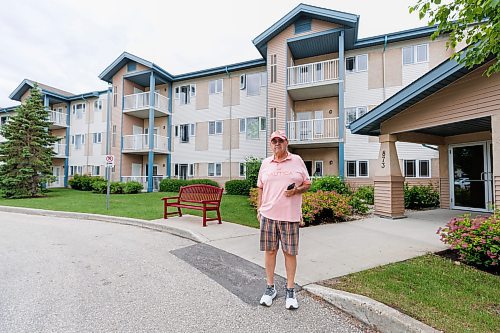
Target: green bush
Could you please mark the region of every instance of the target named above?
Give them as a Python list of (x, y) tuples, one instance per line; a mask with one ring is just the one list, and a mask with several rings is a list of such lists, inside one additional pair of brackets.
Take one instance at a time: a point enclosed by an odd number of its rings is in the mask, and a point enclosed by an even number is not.
[(319, 190), (316, 192), (308, 192), (303, 194), (302, 209), (303, 221), (306, 226), (308, 225), (320, 223), (324, 221), (330, 222), (333, 221), (345, 221), (348, 216), (352, 214), (352, 208), (349, 204), (349, 197), (338, 193), (334, 191), (325, 191)]
[(439, 206), (439, 193), (430, 185), (419, 185), (411, 186), (407, 183), (405, 183), (404, 188), (404, 200), (405, 208), (410, 209), (417, 209), (437, 207)]
[(349, 204), (352, 208), (353, 213), (361, 214), (365, 214), (368, 213), (369, 209), (367, 202), (363, 199), (355, 194), (349, 197)]
[(359, 199), (364, 201), (365, 203), (369, 205), (373, 205), (374, 203), (374, 186), (368, 185), (364, 185), (366, 186), (362, 186), (358, 187), (354, 193), (354, 196)]
[(92, 184), (92, 192), (95, 193), (105, 194), (107, 191), (107, 181), (104, 179), (100, 179), (102, 180), (94, 180), (94, 182)]
[(198, 184), (210, 185), (220, 187), (218, 183), (210, 179), (193, 179), (187, 180), (170, 178), (166, 178), (161, 181), (159, 191), (162, 192), (179, 192), (181, 186), (184, 186)]
[(324, 191), (334, 191), (340, 194), (350, 194), (351, 192), (348, 185), (344, 182), (342, 178), (338, 176), (324, 176), (322, 177), (313, 179), (310, 190), (311, 192)]
[(72, 189), (84, 191), (90, 191), (94, 190), (92, 185), (94, 181), (98, 181), (103, 180), (103, 178), (99, 176), (95, 176), (83, 175), (75, 174), (72, 179), (71, 178), (68, 182)]
[(437, 232), (440, 236), (442, 241), (458, 251), (462, 259), (469, 263), (487, 267), (492, 266), (498, 266), (500, 254), (500, 212), (498, 209), (494, 214), (488, 217), (484, 216), (479, 216), (472, 218), (469, 213), (462, 216), (453, 218), (448, 222), (444, 228), (439, 228)]
[(249, 195), (250, 190), (251, 186), (250, 182), (247, 180), (230, 180), (225, 183), (225, 186), (226, 194), (233, 195)]
[(126, 194), (135, 194), (140, 192), (143, 190), (143, 186), (140, 182), (134, 181), (127, 181), (129, 182), (125, 182), (123, 186), (123, 193)]
[(257, 185), (258, 175), (262, 161), (262, 160), (256, 157), (248, 157), (247, 156), (245, 165), (246, 167), (246, 180), (250, 182), (251, 187), (256, 187)]

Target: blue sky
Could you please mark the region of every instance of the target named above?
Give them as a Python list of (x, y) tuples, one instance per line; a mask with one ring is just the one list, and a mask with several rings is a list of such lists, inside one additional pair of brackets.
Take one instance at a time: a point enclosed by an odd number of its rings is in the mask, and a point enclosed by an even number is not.
[[(278, 0), (254, 0), (245, 2), (222, 0), (160, 1), (100, 0), (73, 1), (61, 0), (9, 0), (9, 5), (4, 4), (0, 16), (1, 49), (0, 54), (0, 107), (17, 105), (7, 97), (25, 77), (74, 93), (106, 89), (107, 85), (97, 76), (125, 50), (158, 65), (173, 74), (178, 74), (255, 59), (262, 58), (251, 41), (298, 5), (302, 1)], [(417, 0), (348, 0), (309, 0), (302, 3), (360, 15), (359, 37), (367, 37), (426, 25), (427, 21), (419, 21), (417, 13), (409, 14), (408, 9)]]

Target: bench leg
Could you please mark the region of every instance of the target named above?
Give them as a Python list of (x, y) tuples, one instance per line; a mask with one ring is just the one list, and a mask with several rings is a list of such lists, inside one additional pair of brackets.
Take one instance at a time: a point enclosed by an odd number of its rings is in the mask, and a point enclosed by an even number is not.
[(177, 207), (178, 213), (180, 218), (181, 216), (182, 218), (182, 212), (180, 207)]
[(218, 224), (222, 224), (221, 219), (221, 217), (219, 207), (216, 212), (217, 212)]
[(206, 215), (207, 215), (206, 209), (203, 209), (203, 227), (206, 227), (207, 226), (206, 221), (206, 217), (207, 219)]
[(164, 219), (165, 219), (169, 218), (167, 216), (167, 205), (165, 201), (164, 204)]

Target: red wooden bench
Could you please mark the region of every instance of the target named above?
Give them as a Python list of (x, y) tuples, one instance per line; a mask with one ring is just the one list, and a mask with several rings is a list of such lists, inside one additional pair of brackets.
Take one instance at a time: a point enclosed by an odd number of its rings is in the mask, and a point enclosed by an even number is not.
[[(203, 226), (206, 227), (206, 222), (216, 220), (221, 224), (220, 203), (223, 192), (223, 188), (210, 185), (196, 184), (198, 185), (192, 185), (180, 187), (179, 195), (174, 197), (165, 197), (160, 200), (164, 200), (164, 219), (167, 219), (169, 215), (175, 215), (182, 216), (181, 208), (185, 208), (203, 211)], [(207, 211), (216, 211), (218, 217), (214, 218), (207, 218)], [(174, 207), (178, 209), (176, 211), (168, 212), (168, 207)]]

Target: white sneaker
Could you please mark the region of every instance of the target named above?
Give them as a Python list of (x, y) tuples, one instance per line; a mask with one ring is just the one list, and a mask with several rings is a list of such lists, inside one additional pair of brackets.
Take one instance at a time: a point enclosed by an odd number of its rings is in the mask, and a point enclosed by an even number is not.
[(271, 306), (273, 302), (273, 299), (277, 296), (277, 292), (274, 286), (275, 285), (267, 285), (264, 295), (261, 297), (260, 304), (266, 306)]
[(294, 288), (286, 288), (286, 309), (298, 309), (298, 302), (296, 296), (296, 294)]

